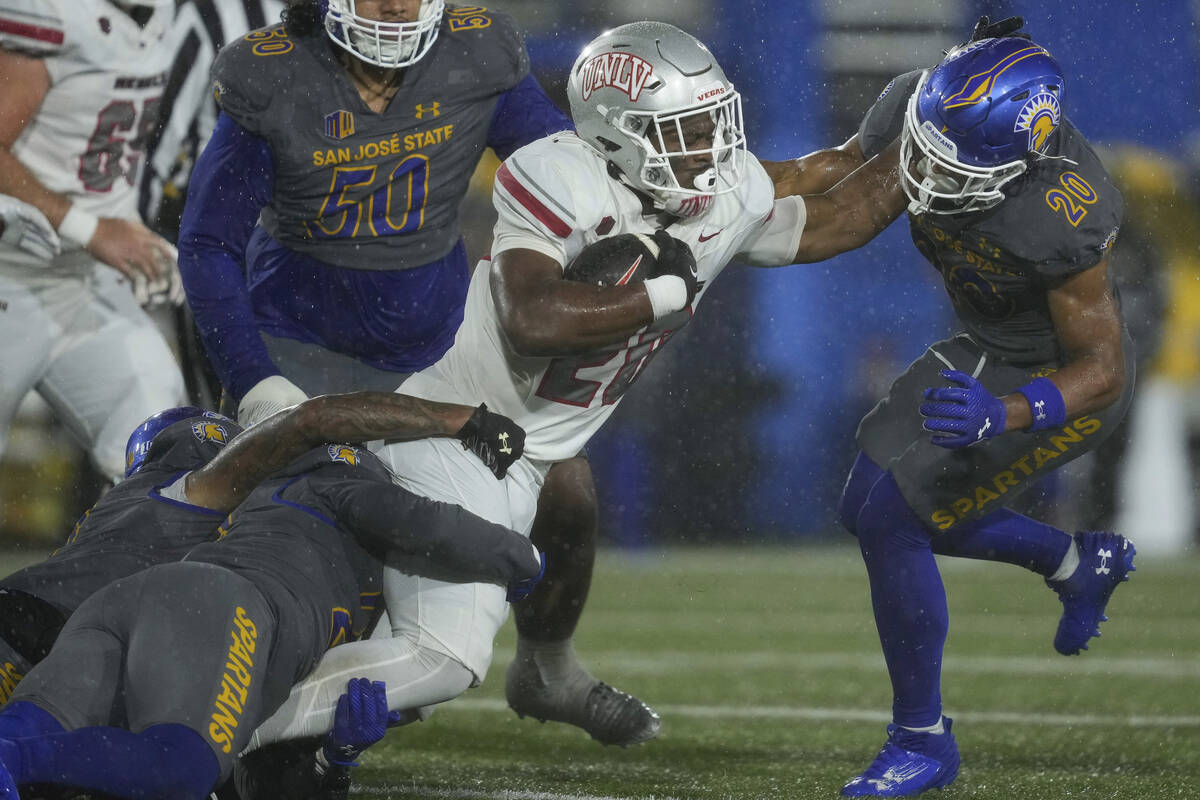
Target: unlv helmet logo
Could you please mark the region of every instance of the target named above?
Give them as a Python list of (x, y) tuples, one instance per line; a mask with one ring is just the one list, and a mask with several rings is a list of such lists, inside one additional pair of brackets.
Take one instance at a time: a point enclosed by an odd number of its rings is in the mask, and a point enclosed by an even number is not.
[(628, 53), (606, 52), (597, 55), (588, 60), (580, 69), (581, 98), (586, 102), (594, 91), (606, 87), (614, 88), (625, 93), (635, 103), (653, 74), (653, 66), (646, 60)]

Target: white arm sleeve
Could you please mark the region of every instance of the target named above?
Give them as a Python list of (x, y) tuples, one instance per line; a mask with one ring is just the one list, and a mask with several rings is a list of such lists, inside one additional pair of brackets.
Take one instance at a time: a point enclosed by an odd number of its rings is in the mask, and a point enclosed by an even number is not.
[(736, 257), (737, 261), (753, 266), (766, 267), (781, 266), (794, 263), (795, 257), (806, 223), (806, 206), (802, 196), (794, 195), (775, 200), (772, 212), (764, 221), (756, 234), (745, 241), (744, 248)]

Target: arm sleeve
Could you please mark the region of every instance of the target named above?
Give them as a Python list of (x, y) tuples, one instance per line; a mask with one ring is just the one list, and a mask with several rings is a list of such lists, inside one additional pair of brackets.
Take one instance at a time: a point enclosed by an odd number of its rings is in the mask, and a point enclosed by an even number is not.
[(550, 99), (532, 74), (527, 74), (518, 84), (501, 95), (489, 128), (487, 143), (501, 160), (506, 159), (520, 147), (556, 132), (574, 129), (573, 122)]
[(488, 522), (458, 506), (429, 499), (391, 483), (383, 484), (373, 481), (354, 480), (339, 483), (327, 490), (326, 496), (340, 524), (364, 545), (373, 549), (387, 548), (389, 564), (405, 571), (454, 582), (488, 582), (506, 586), (512, 582), (535, 576), (541, 566), (528, 539), (503, 526)]
[(793, 262), (801, 240), (806, 222), (806, 206), (802, 196), (790, 196), (776, 200), (771, 212), (761, 224), (755, 234), (742, 245), (744, 249), (739, 252), (735, 260), (751, 266), (768, 267), (787, 265)]
[(189, 187), (178, 241), (179, 265), (187, 297), (201, 337), (223, 385), (238, 399), (261, 379), (278, 372), (270, 359), (255, 322), (243, 267), (247, 243), (257, 223), (259, 213), (272, 197), (274, 175), (273, 156), (266, 141), (247, 131), (222, 112), (210, 141), (197, 161)]
[(58, 55), (63, 51), (66, 43), (67, 24), (58, 0), (0, 0), (0, 48), (41, 57)]

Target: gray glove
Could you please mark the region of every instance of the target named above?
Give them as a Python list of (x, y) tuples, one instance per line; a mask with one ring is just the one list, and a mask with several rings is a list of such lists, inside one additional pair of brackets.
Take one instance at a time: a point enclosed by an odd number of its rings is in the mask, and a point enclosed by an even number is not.
[(286, 408), (293, 406), (308, 399), (307, 395), (297, 386), (281, 375), (275, 375), (266, 378), (253, 386), (244, 396), (238, 406), (237, 421), (247, 428)]
[(47, 262), (61, 252), (61, 241), (57, 233), (42, 212), (33, 206), (7, 195), (0, 195), (0, 241), (25, 251)]
[(135, 299), (142, 307), (150, 308), (164, 305), (179, 306), (184, 302), (185, 296), (177, 261), (178, 257), (176, 248), (168, 244), (170, 251), (170, 257), (161, 259), (160, 264), (163, 270), (163, 278), (150, 282), (141, 272), (135, 276), (132, 287)]

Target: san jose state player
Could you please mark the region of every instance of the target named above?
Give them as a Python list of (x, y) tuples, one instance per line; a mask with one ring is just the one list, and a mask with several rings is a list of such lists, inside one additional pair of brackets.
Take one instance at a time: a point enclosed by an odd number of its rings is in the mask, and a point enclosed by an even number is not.
[[(228, 775), (256, 725), (287, 697), (293, 683), (311, 670), (325, 650), (356, 638), (364, 631), (377, 605), (383, 560), (452, 581), (486, 581), (527, 591), (543, 566), (526, 537), (498, 525), (482, 522), (462, 509), (418, 496), (396, 485), (384, 463), (365, 450), (345, 444), (323, 444), (307, 452), (257, 486), (221, 526), (219, 539), (193, 547), (184, 561), (156, 566), (108, 585), (79, 605), (48, 654), (23, 680), (0, 717), (0, 787), (36, 783), (93, 789), (125, 797), (203, 798)], [(326, 756), (344, 765), (363, 741), (357, 738)], [(380, 706), (373, 694), (351, 685), (347, 694)], [(382, 736), (385, 714), (377, 716), (372, 730)]]
[[(183, 300), (171, 245), (142, 225), (137, 209), (137, 187), (144, 170), (146, 148), (156, 126), (173, 53), (166, 37), (175, 11), (170, 0), (136, 2), (97, 0), (0, 0), (0, 192), (26, 204), (41, 214), (31, 233), (44, 221), (56, 233), (39, 246), (29, 237), (0, 236), (0, 451), (4, 447), (9, 423), (25, 395), (33, 389), (43, 396), (105, 477), (118, 481), (123, 471), (123, 445), (129, 430), (154, 411), (182, 402), (185, 386), (170, 348), (136, 300)], [(141, 297), (130, 292), (131, 280)]]
[(894, 692), (893, 725), (876, 760), (841, 790), (847, 796), (909, 796), (954, 781), (960, 761), (949, 718), (941, 716), (940, 665), (948, 624), (947, 604), (934, 553), (1017, 563), (1043, 576), (1064, 604), (1053, 646), (1062, 654), (1077, 654), (1095, 634), (1111, 593), (1132, 571), (1133, 546), (1117, 534), (1082, 532), (1074, 536), (1004, 508), (1016, 495), (1045, 474), (1097, 446), (1125, 414), (1133, 387), (1133, 354), (1105, 265), (1121, 219), (1122, 199), (1082, 134), (1062, 114), (1065, 79), (1050, 52), (1014, 31), (1022, 24), (1018, 17), (991, 24), (983, 17), (971, 42), (953, 50), (933, 69), (898, 76), (866, 115), (856, 141), (865, 160), (900, 135), (899, 169), (909, 201), (909, 222), (916, 247), (940, 272), (964, 332), (933, 345), (899, 377), (857, 431), (861, 451), (847, 480), (840, 511), (845, 526), (858, 537), (869, 577), (876, 622)]
[[(479, 397), (520, 422), (527, 433), (525, 455), (495, 487), (453, 448), (395, 443), (380, 452), (404, 486), (435, 499), (451, 501), (520, 532), (531, 527), (543, 478), (553, 463), (574, 457), (606, 419), (662, 346), (691, 319), (694, 307), (726, 264), (733, 260), (769, 267), (825, 258), (864, 243), (902, 212), (905, 200), (893, 162), (881, 156), (822, 197), (774, 199), (774, 184), (746, 149), (740, 98), (705, 45), (676, 27), (654, 21), (616, 27), (586, 46), (571, 72), (568, 91), (577, 132), (556, 134), (518, 150), (500, 169), (494, 192), (497, 220), (491, 259), (481, 263), (472, 277), (463, 324), (443, 359), (407, 380), (402, 391), (445, 401)], [(421, 641), (458, 662), (468, 684), (482, 681), (491, 663), (493, 637), (505, 618), (503, 594), (488, 586), (457, 586), (388, 569), (384, 589), (394, 640), (374, 640), (333, 650), (260, 735), (269, 739), (312, 708), (328, 704), (346, 670), (388, 682), (389, 693), (408, 683), (419, 689), (428, 683), (396, 667), (411, 664), (411, 642)], [(524, 698), (518, 709), (531, 716), (577, 724), (602, 741), (614, 730), (628, 743), (658, 735), (661, 721), (630, 704), (604, 728), (588, 723), (589, 710), (619, 693), (604, 683), (589, 681), (590, 691), (564, 714), (553, 693), (572, 645), (568, 639), (557, 654), (528, 649), (521, 641), (506, 680), (508, 696)], [(606, 288), (564, 279), (564, 267), (589, 245), (624, 232), (678, 240), (660, 251), (657, 277)], [(442, 698), (422, 697), (424, 703), (449, 699), (457, 693), (449, 684)]]
[[(207, 351), (243, 423), (312, 395), (355, 389), (394, 390), (410, 372), (434, 363), (450, 345), (461, 319), (469, 272), (457, 214), (473, 170), (487, 146), (503, 159), (524, 144), (572, 126), (532, 78), (520, 34), (506, 15), (478, 6), (447, 6), (440, 0), (307, 0), (290, 4), (283, 24), (256, 31), (222, 49), (213, 69), (213, 87), (223, 113), (194, 173), (179, 239), (185, 288)], [(544, 590), (517, 608), (518, 634), (532, 646), (561, 649), (583, 610), (594, 559), (596, 507), (590, 469), (580, 457), (554, 467), (532, 538), (548, 554), (550, 569)], [(592, 685), (574, 660), (564, 673), (563, 702), (581, 702)], [(612, 716), (610, 704), (593, 710), (597, 725)]]

